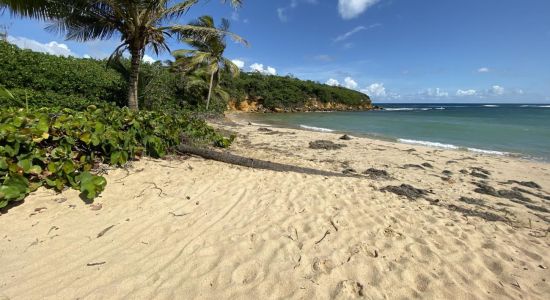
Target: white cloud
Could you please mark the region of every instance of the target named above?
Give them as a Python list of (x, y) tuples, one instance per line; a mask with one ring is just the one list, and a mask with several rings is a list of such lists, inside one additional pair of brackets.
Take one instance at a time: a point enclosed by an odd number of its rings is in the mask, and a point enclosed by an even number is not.
[(344, 87), (348, 88), (349, 89), (356, 89), (358, 86), (357, 82), (350, 77), (346, 77), (344, 80)]
[(358, 26), (351, 30), (339, 36), (334, 39), (334, 42), (338, 42), (343, 41), (349, 38), (353, 35), (361, 31), (370, 29), (375, 28), (381, 26), (378, 22), (367, 27), (363, 26)]
[(232, 59), (234, 60), (231, 60), (237, 67), (241, 69), (244, 68), (245, 64), (245, 62), (241, 60), (237, 59)]
[(12, 43), (21, 48), (25, 49), (29, 49), (37, 52), (41, 52), (59, 56), (66, 56), (64, 57), (71, 56), (78, 57), (78, 55), (72, 52), (66, 44), (55, 42), (57, 41), (52, 41), (48, 43), (41, 43), (35, 40), (30, 39), (23, 37), (18, 37), (8, 36), (8, 42)]
[(490, 69), (486, 67), (481, 67), (483, 68), (480, 68), (476, 71), (479, 73), (486, 73), (490, 72)]
[(276, 75), (277, 73), (276, 69), (270, 66), (266, 66), (268, 67), (264, 69), (264, 65), (263, 64), (255, 63), (251, 65), (250, 66), (250, 70), (254, 72), (258, 72), (265, 75)]
[(477, 94), (477, 91), (473, 89), (464, 90), (458, 89), (456, 93), (456, 96), (462, 97), (467, 96), (473, 96)]
[(277, 73), (276, 69), (272, 67), (268, 66), (266, 70), (266, 73), (270, 75), (276, 75)]
[(338, 10), (340, 14), (343, 19), (351, 19), (357, 17), (369, 8), (379, 2), (379, 0), (338, 0)]
[(144, 62), (152, 64), (152, 63), (156, 62), (156, 60), (150, 56), (146, 54), (142, 57), (144, 58), (142, 59)]
[(366, 88), (361, 90), (361, 92), (365, 93), (370, 96), (379, 97), (384, 97), (387, 95), (386, 90), (383, 83), (373, 83)]
[(506, 90), (502, 87), (498, 85), (494, 85), (490, 88), (489, 92), (490, 94), (497, 95), (503, 95), (505, 91)]
[(91, 57), (89, 54), (85, 54), (84, 53), (83, 58), (88, 59), (92, 58)]
[(340, 86), (340, 84), (338, 80), (331, 78), (327, 80), (325, 84), (331, 86)]
[(324, 54), (320, 54), (322, 55), (317, 55), (313, 57), (316, 60), (324, 62), (330, 62), (334, 60), (334, 58), (332, 56)]
[(287, 22), (288, 20), (288, 18), (285, 12), (286, 12), (287, 8), (278, 8), (277, 10), (277, 14), (280, 21), (283, 22)]
[(436, 89), (429, 88), (423, 93), (426, 95), (432, 97), (447, 97), (449, 96), (448, 92), (446, 92), (442, 90), (439, 88), (434, 88)]

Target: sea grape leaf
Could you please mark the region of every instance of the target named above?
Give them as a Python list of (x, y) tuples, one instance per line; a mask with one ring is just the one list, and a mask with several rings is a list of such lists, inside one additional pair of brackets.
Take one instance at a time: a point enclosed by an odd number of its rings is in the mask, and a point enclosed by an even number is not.
[(91, 200), (95, 198), (97, 195), (103, 191), (107, 183), (105, 178), (101, 176), (93, 175), (89, 172), (83, 172), (76, 178), (80, 183), (80, 190), (86, 198)]

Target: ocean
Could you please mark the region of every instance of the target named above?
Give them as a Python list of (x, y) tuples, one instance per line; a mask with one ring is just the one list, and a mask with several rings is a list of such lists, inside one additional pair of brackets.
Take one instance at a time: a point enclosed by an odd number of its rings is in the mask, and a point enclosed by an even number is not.
[(265, 114), (255, 114), (251, 115), (254, 122), (279, 126), (329, 132), (340, 132), (405, 143), (413, 145), (422, 145), (440, 148), (454, 149), (496, 155), (512, 155), (537, 160), (550, 161), (550, 104), (394, 104), (375, 103), (386, 110), (361, 112), (325, 112)]

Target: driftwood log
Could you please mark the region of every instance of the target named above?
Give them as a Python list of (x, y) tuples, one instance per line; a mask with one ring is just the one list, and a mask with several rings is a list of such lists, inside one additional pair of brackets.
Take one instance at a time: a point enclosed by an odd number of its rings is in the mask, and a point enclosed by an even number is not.
[(180, 153), (193, 155), (208, 159), (235, 165), (258, 169), (269, 170), (279, 172), (292, 172), (304, 174), (334, 177), (364, 177), (358, 174), (346, 174), (315, 169), (296, 166), (278, 163), (235, 155), (230, 153), (217, 151), (209, 149), (201, 148), (196, 147), (184, 144), (180, 144), (177, 148)]

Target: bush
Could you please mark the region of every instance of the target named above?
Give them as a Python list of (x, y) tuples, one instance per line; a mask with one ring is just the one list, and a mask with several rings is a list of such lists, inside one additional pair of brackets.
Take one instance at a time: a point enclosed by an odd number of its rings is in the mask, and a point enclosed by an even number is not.
[(202, 120), (190, 116), (166, 112), (135, 112), (110, 106), (99, 108), (92, 106), (83, 111), (45, 108), (27, 111), (22, 109), (4, 109), (0, 111), (0, 207), (4, 207), (10, 202), (24, 199), (27, 194), (41, 186), (61, 191), (67, 186), (81, 191), (86, 198), (93, 199), (103, 190), (106, 184), (105, 178), (92, 173), (102, 163), (120, 166), (129, 161), (145, 155), (158, 158), (172, 152), (173, 148), (180, 143), (182, 136), (192, 143), (228, 146), (232, 140), (225, 138), (217, 133)]
[(257, 73), (242, 73), (238, 78), (231, 79), (226, 76), (222, 82), (222, 86), (230, 93), (231, 98), (241, 101), (246, 97), (259, 98), (263, 99), (263, 104), (267, 109), (280, 108), (299, 108), (305, 106), (309, 99), (315, 99), (324, 103), (329, 102), (340, 103), (353, 106), (357, 106), (372, 102), (367, 95), (357, 91), (341, 87), (335, 87), (311, 81), (305, 81), (289, 76), (284, 77), (264, 75)]
[[(39, 94), (58, 95), (54, 97), (50, 97), (51, 101), (59, 101), (56, 106), (65, 107), (70, 107), (72, 98), (87, 99), (88, 105), (97, 104), (102, 101), (115, 102), (125, 99), (126, 82), (122, 80), (121, 75), (114, 70), (106, 67), (105, 61), (101, 61), (90, 59), (82, 59), (70, 57), (61, 57), (20, 49), (13, 45), (0, 41), (0, 84), (12, 91), (17, 89), (26, 90), (32, 94)], [(64, 97), (68, 97), (65, 102)]]

